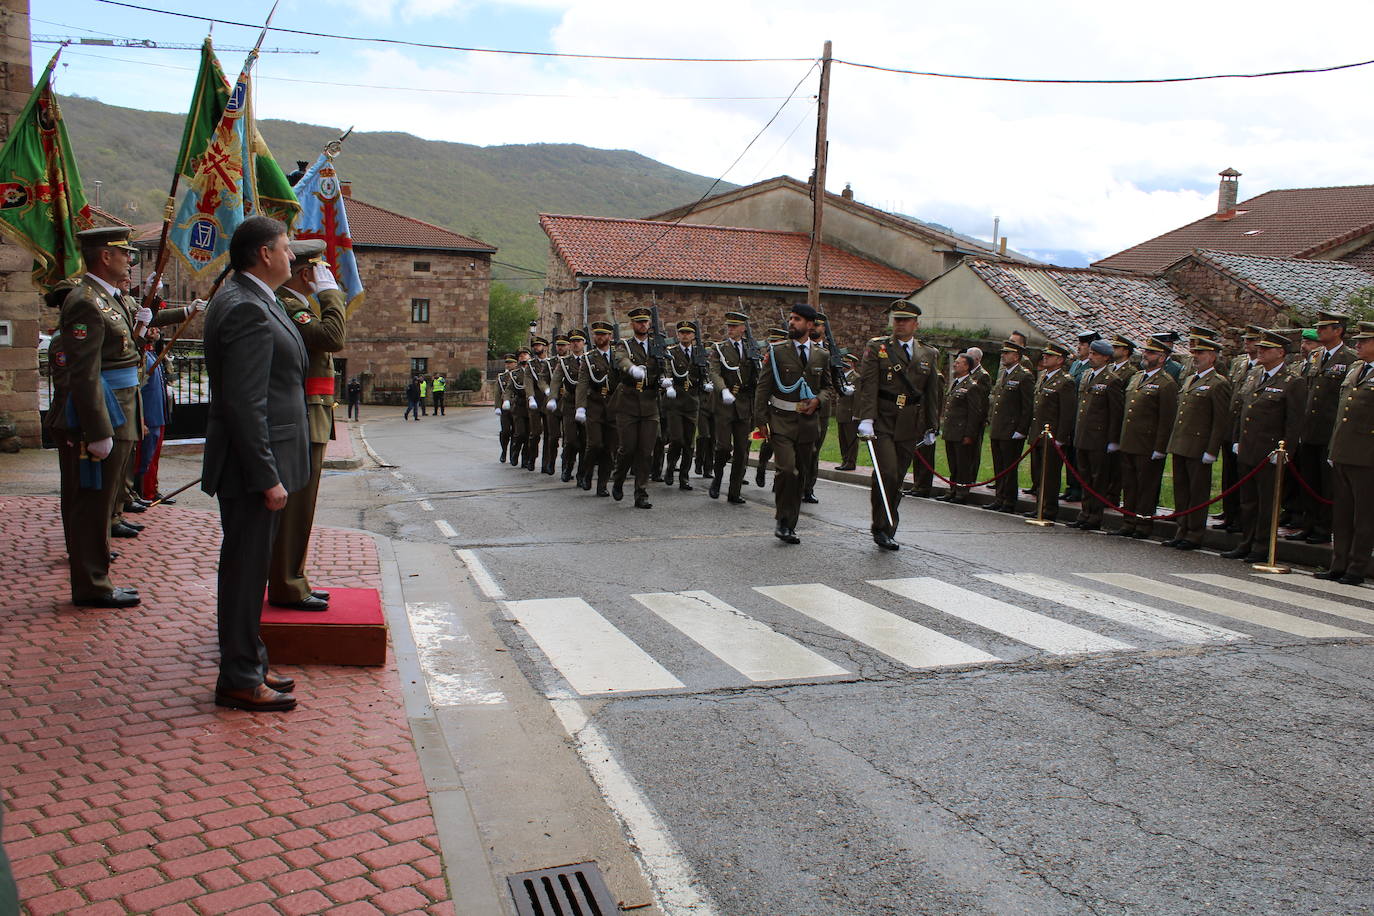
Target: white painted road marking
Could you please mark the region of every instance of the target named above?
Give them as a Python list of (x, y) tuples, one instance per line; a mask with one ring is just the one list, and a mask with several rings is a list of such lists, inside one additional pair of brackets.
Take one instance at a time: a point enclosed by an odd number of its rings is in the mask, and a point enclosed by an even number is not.
[(485, 596), (494, 600), (502, 600), (505, 596), (503, 590), (487, 570), (478, 557), (475, 551), (464, 549), (455, 550), (456, 557), (464, 563), (473, 579)]
[(594, 694), (675, 689), (686, 686), (580, 597), (512, 601), (506, 604), (510, 616), (525, 629), (551, 663), (579, 694)]
[(846, 636), (915, 669), (1001, 661), (998, 657), (823, 584), (800, 584), (754, 588), (758, 591)]
[(978, 578), (1101, 617), (1187, 643), (1230, 641), (1249, 638), (1246, 634), (1216, 626), (1133, 601), (1086, 589), (1037, 574), (979, 574)]
[(451, 538), (459, 536), (457, 532), (448, 521), (441, 519), (436, 519), (435, 524), (442, 536), (446, 538)]
[(433, 505), (426, 499), (422, 499), (418, 501), (419, 507), (424, 511), (433, 511)]
[(457, 630), (456, 618), (451, 605), (446, 603), (414, 602), (405, 606), (421, 667), (425, 674), (431, 705), (436, 706), (494, 705), (506, 702), (507, 698), (485, 670), (475, 668), (471, 670), (455, 670), (454, 656), (473, 652), (470, 636)]
[(704, 591), (638, 594), (631, 596), (667, 622), (752, 681), (769, 681), (795, 679), (810, 679), (851, 674), (848, 670), (740, 612), (730, 605)]
[(1248, 604), (1132, 574), (1078, 574), (1083, 578), (1139, 592), (1186, 606), (1307, 638), (1347, 637), (1366, 635), (1335, 626)]
[(1332, 581), (1316, 579), (1311, 576), (1294, 573), (1289, 574), (1255, 573), (1256, 577), (1267, 580), (1280, 581), (1301, 587), (1368, 602), (1374, 601), (1374, 589)]
[(870, 580), (870, 583), (893, 593), (1054, 654), (1069, 654), (1132, 649), (1132, 645), (971, 591), (931, 577), (916, 577), (890, 580)]
[(1374, 609), (1359, 607), (1318, 596), (1295, 592), (1256, 582), (1249, 578), (1240, 578), (1217, 574), (1174, 574), (1181, 578), (1233, 590), (1281, 604), (1287, 604), (1374, 625)]

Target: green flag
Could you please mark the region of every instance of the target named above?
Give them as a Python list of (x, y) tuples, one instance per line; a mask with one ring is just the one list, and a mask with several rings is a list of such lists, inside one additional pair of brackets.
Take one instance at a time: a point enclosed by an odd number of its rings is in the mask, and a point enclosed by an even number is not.
[(252, 146), (257, 189), (257, 207), (260, 214), (281, 220), (290, 228), (300, 215), (301, 207), (287, 177), (273, 157), (254, 123), (252, 135)]
[(191, 178), (195, 170), (195, 160), (203, 154), (222, 116), (230, 94), (230, 87), (212, 47), (211, 39), (207, 36), (202, 46), (200, 66), (180, 145), (176, 169), (183, 177)]
[(30, 252), (34, 256), (33, 282), (45, 292), (61, 281), (82, 271), (82, 262), (76, 232), (92, 227), (92, 217), (82, 189), (81, 180), (50, 80), (59, 55), (54, 55), (39, 79), (0, 154), (0, 231)]

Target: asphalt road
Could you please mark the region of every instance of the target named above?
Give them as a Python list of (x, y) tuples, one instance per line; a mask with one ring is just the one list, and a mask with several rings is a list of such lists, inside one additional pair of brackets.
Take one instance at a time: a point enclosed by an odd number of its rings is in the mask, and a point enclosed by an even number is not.
[(1036, 529), (1014, 516), (906, 499), (897, 553), (880, 552), (868, 538), (868, 492), (823, 480), (797, 529), (803, 544), (787, 547), (772, 537), (771, 493), (746, 486), (744, 507), (654, 484), (647, 512), (497, 462), (496, 417), (472, 408), (416, 423), (388, 417), (365, 422), (367, 442), (394, 468), (357, 474), (358, 499), (322, 508), (322, 521), (370, 528), (400, 541), (468, 551), (452, 561), (488, 594), (488, 622), (535, 691), (547, 698), (635, 845), (663, 912), (737, 914), (1093, 913), (1374, 913), (1374, 793), (1368, 775), (1374, 734), (1374, 590), (1323, 593), (1303, 574), (1268, 579), (1233, 561), (1063, 528)]

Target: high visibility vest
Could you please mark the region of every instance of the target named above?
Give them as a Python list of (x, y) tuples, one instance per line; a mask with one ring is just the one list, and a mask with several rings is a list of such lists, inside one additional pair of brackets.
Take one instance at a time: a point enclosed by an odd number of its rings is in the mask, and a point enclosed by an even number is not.
[(422, 398), (426, 396), (428, 392), (428, 383), (422, 380), (420, 383), (420, 394)]
[(432, 390), (436, 393), (444, 393), (446, 386), (446, 382), (443, 377), (439, 377), (434, 380)]

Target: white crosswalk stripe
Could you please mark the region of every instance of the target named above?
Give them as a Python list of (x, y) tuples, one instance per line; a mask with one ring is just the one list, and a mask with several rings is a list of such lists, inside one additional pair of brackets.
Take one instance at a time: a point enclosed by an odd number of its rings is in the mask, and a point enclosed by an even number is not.
[(1199, 621), (1138, 602), (1083, 588), (1038, 574), (979, 574), (978, 578), (1046, 600), (1186, 643), (1222, 642), (1248, 638), (1246, 634)]
[(1185, 606), (1247, 622), (1301, 637), (1315, 638), (1348, 637), (1366, 635), (1354, 631), (1270, 609), (1256, 606), (1132, 574), (1118, 573), (1078, 574), (1084, 578), (1146, 594)]
[(525, 629), (554, 666), (577, 692), (584, 694), (648, 691), (682, 688), (683, 684), (580, 597), (513, 601), (506, 603), (510, 614)]
[(916, 577), (890, 580), (870, 580), (870, 583), (893, 593), (1054, 654), (1070, 654), (1131, 649), (1132, 645), (977, 593), (932, 577)]
[(1374, 609), (1359, 607), (1319, 596), (1299, 593), (1254, 581), (1253, 579), (1214, 574), (1174, 574), (1183, 579), (1229, 589), (1277, 603), (1295, 605), (1308, 609), (1369, 624), (1374, 624)]
[(755, 587), (757, 591), (860, 643), (915, 669), (984, 663), (1000, 661), (998, 657), (823, 584), (800, 584), (779, 586)]
[(1374, 602), (1374, 588), (1346, 584), (1338, 582), (1318, 579), (1305, 575), (1295, 574), (1254, 573), (1256, 578), (1283, 583), (1363, 601)]
[(756, 682), (795, 679), (811, 679), (851, 674), (848, 670), (740, 612), (730, 605), (703, 591), (689, 591), (677, 593), (634, 594), (633, 598), (745, 676)]

